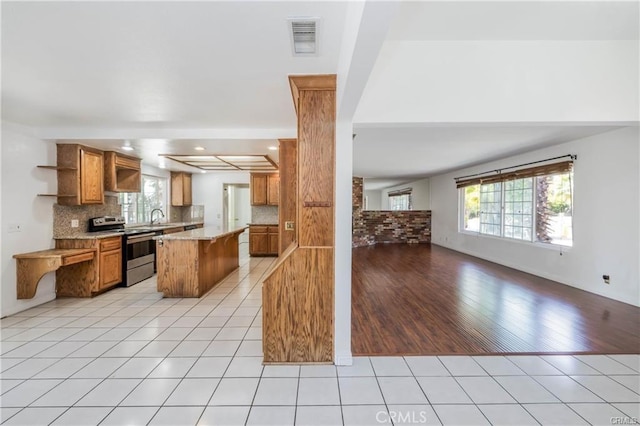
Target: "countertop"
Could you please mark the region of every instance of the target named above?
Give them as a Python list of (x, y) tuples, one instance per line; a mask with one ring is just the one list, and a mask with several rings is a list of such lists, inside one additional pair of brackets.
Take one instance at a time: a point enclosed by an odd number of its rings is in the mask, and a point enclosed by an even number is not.
[(279, 226), (279, 224), (277, 223), (247, 223), (248, 226)]
[(88, 232), (70, 235), (64, 236), (56, 236), (52, 239), (58, 240), (62, 240), (73, 239), (82, 240), (101, 239), (119, 236), (120, 238), (123, 234), (122, 232), (110, 231), (103, 231), (99, 232)]
[(125, 226), (125, 229), (132, 229), (141, 228), (158, 230), (174, 228), (184, 226), (204, 224), (202, 221), (197, 221), (195, 222), (179, 222), (161, 223), (157, 223), (153, 225), (146, 225), (138, 224), (129, 226)]
[(188, 231), (178, 232), (165, 235), (160, 235), (153, 238), (156, 240), (215, 240), (222, 237), (236, 233), (241, 233), (248, 228), (247, 227), (227, 228), (226, 227), (220, 230), (215, 227), (211, 226)]
[[(54, 240), (71, 239), (101, 239), (120, 236), (124, 233), (111, 230), (112, 231), (90, 232), (86, 232), (64, 236), (54, 236)], [(131, 226), (126, 226), (126, 229), (133, 229), (142, 228), (147, 229), (151, 232), (191, 225), (196, 225), (203, 224), (203, 222), (174, 222), (168, 223), (156, 224), (152, 226), (139, 224)]]

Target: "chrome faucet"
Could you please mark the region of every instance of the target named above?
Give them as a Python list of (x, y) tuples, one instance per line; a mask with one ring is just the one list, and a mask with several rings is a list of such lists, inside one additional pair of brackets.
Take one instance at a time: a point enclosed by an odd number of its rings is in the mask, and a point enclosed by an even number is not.
[(151, 226), (155, 223), (154, 222), (153, 216), (156, 211), (160, 212), (161, 217), (164, 218), (165, 216), (162, 210), (163, 209), (156, 208), (151, 211), (151, 215), (150, 216), (151, 220), (150, 224)]

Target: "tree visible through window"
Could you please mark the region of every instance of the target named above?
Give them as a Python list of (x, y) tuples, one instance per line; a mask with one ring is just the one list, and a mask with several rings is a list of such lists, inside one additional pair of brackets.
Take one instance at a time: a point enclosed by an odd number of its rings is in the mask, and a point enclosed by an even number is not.
[(142, 175), (141, 193), (120, 193), (120, 203), (122, 206), (122, 213), (127, 223), (145, 223), (151, 221), (151, 211), (157, 208), (162, 209), (165, 214), (167, 213), (167, 179), (165, 178), (148, 175)]
[(461, 230), (506, 238), (572, 246), (572, 172), (556, 174), (465, 186), (459, 189), (461, 195), (460, 226)]

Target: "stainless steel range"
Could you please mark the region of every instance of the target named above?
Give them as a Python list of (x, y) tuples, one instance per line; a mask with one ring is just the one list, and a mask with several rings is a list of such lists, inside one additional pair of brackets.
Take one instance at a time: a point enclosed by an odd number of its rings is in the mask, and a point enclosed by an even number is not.
[(125, 219), (122, 217), (106, 217), (100, 217), (89, 219), (89, 232), (113, 231), (122, 233), (123, 237), (122, 251), (123, 255), (122, 263), (123, 267), (123, 285), (130, 286), (153, 276), (155, 263), (155, 241), (152, 239), (157, 233), (148, 229), (142, 228), (124, 229)]

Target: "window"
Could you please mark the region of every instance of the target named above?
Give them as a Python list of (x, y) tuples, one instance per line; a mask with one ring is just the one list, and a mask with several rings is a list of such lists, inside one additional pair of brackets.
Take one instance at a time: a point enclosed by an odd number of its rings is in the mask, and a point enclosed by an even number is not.
[[(520, 171), (509, 174), (491, 176), (483, 180), (479, 179), (458, 182), (460, 197), (460, 230), (510, 239), (572, 246), (572, 210), (573, 176), (570, 165), (562, 167), (563, 163), (558, 167), (544, 166)], [(532, 175), (520, 178), (519, 175)]]
[(572, 246), (572, 224), (573, 202), (572, 196), (573, 192), (573, 177), (571, 173), (565, 173), (551, 176), (539, 177), (537, 179), (536, 233), (538, 241), (569, 246)]
[(480, 232), (484, 234), (495, 235), (500, 235), (501, 219), (501, 187), (499, 183), (495, 184), (481, 185), (480, 188)]
[(389, 210), (412, 210), (412, 202), (411, 198), (412, 188), (406, 188), (400, 190), (392, 191), (388, 193), (389, 201)]
[(533, 178), (525, 178), (504, 182), (504, 237), (529, 241), (532, 241), (533, 229)]
[(146, 223), (151, 221), (150, 215), (152, 210), (157, 208), (162, 210), (166, 215), (167, 199), (168, 194), (167, 187), (167, 179), (165, 178), (147, 175), (142, 175), (141, 193), (121, 193), (119, 197), (122, 208), (122, 213), (127, 223)]

